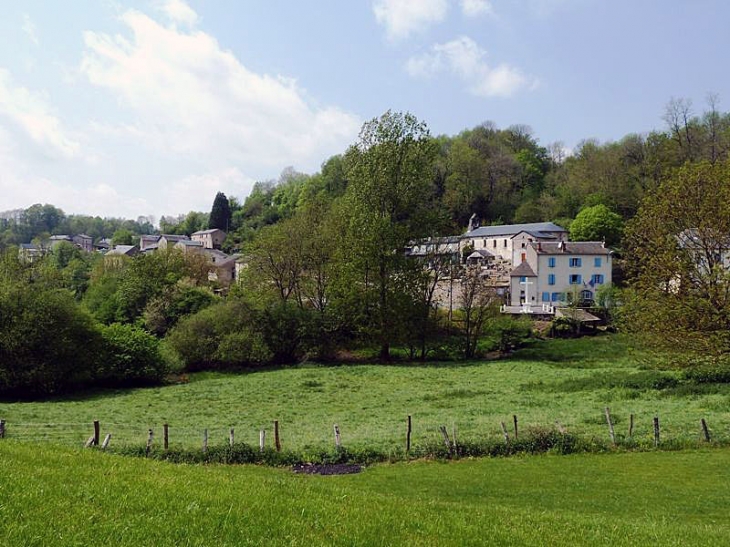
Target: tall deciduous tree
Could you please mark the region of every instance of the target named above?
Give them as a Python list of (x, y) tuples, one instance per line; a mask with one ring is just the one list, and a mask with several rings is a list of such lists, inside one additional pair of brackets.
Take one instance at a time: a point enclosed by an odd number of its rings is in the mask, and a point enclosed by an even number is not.
[(208, 225), (210, 229), (218, 229), (228, 232), (231, 225), (231, 217), (232, 215), (228, 199), (223, 192), (218, 192), (215, 197), (211, 211)]
[(712, 164), (708, 162), (686, 165), (662, 183), (656, 191), (646, 197), (636, 217), (628, 224), (626, 237), (624, 241), (629, 279), (635, 296), (627, 314), (628, 325), (651, 341), (677, 351), (683, 349), (709, 356), (727, 355), (730, 351), (730, 186), (730, 162)]
[(388, 359), (398, 318), (395, 304), (397, 300), (396, 278), (401, 285), (405, 258), (403, 251), (409, 240), (427, 235), (429, 228), (429, 197), (432, 192), (431, 184), (433, 164), (437, 148), (425, 125), (410, 114), (388, 112), (364, 124), (357, 143), (350, 148), (346, 156), (349, 185), (346, 192), (348, 223), (348, 240), (346, 252), (349, 256), (351, 268), (359, 278), (352, 286), (357, 290), (372, 291), (374, 297), (368, 303), (373, 335), (379, 344), (381, 358)]

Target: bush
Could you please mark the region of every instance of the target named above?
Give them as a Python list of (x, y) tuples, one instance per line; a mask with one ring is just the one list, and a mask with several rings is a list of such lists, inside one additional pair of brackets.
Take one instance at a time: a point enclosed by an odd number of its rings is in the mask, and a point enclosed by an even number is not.
[(98, 361), (97, 355), (102, 345), (99, 329), (89, 313), (79, 307), (70, 292), (29, 283), (5, 285), (0, 292), (0, 393), (11, 393), (15, 396), (33, 396), (60, 393), (93, 382)]
[(103, 383), (118, 385), (135, 385), (161, 381), (169, 371), (169, 367), (161, 352), (159, 340), (142, 329), (133, 325), (116, 323), (102, 328), (102, 336), (104, 343), (104, 359), (99, 368), (98, 377)]

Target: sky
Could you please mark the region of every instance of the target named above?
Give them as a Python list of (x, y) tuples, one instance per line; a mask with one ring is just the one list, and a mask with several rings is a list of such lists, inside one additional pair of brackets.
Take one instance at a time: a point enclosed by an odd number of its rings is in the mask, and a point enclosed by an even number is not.
[(730, 78), (725, 55), (730, 49), (730, 3), (723, 0), (261, 0), (25, 0), (0, 2), (0, 212), (49, 202), (68, 213), (130, 218), (181, 214), (192, 210), (209, 211), (218, 190), (243, 201), (256, 181), (275, 180), (286, 167), (313, 174), (327, 158), (355, 143), (361, 124), (389, 110), (410, 112), (427, 123), (433, 135), (453, 135), (490, 120), (502, 129), (515, 124), (528, 125), (543, 146), (559, 141), (570, 151), (587, 138), (605, 142), (664, 128), (663, 111), (672, 98), (689, 99), (696, 114), (703, 113), (709, 93), (718, 96), (721, 110), (730, 112)]

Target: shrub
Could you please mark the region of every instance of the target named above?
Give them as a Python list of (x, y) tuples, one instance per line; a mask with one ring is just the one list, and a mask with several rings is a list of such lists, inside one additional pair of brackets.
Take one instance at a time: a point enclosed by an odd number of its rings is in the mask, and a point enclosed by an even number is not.
[(11, 393), (15, 396), (44, 395), (64, 392), (74, 387), (89, 384), (93, 379), (97, 363), (97, 353), (102, 344), (98, 327), (88, 312), (78, 306), (70, 292), (29, 283), (5, 285), (0, 292), (0, 392)]
[(142, 329), (133, 325), (116, 323), (102, 328), (102, 336), (104, 343), (104, 361), (100, 366), (98, 374), (101, 381), (115, 385), (124, 384), (140, 384), (161, 381), (169, 371), (168, 365), (161, 352), (159, 340)]

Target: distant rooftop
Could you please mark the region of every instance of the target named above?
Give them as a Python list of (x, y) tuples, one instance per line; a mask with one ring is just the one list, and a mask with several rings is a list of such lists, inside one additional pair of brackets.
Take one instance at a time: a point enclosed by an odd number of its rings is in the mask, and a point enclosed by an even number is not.
[(465, 233), (463, 237), (484, 237), (507, 236), (512, 236), (522, 232), (536, 233), (545, 232), (567, 232), (567, 230), (551, 222), (544, 222), (542, 223), (534, 223), (491, 226), (484, 226)]
[(611, 254), (611, 250), (605, 246), (603, 242), (597, 241), (590, 241), (588, 242), (565, 242), (561, 243), (551, 242), (531, 243), (532, 247), (536, 249), (538, 254), (557, 255), (561, 254), (582, 255), (607, 255)]

